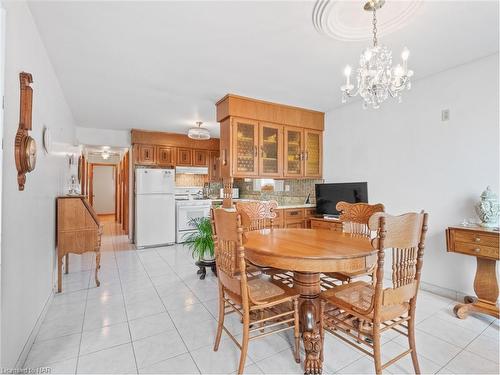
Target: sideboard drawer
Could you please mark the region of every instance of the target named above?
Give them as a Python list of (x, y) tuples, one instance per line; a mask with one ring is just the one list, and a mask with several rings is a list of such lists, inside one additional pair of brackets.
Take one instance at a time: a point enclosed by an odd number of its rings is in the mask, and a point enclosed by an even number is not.
[(480, 233), (467, 230), (456, 230), (454, 234), (457, 242), (471, 243), (473, 244), (491, 247), (499, 248), (499, 236), (494, 234), (489, 235), (489, 234)]
[(304, 210), (302, 209), (286, 209), (285, 212), (285, 219), (288, 220), (292, 219), (293, 220), (299, 220), (304, 218)]
[(312, 220), (311, 223), (311, 228), (316, 229), (325, 229), (329, 230), (333, 228), (332, 227), (331, 223), (323, 221)]
[(455, 244), (455, 251), (458, 252), (471, 255), (490, 258), (494, 259), (498, 259), (499, 255), (499, 247), (491, 247), (472, 243), (458, 242), (458, 240)]

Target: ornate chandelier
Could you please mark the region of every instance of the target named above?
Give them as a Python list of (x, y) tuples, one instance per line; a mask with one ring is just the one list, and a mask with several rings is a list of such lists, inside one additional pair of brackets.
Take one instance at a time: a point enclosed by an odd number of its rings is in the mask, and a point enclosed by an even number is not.
[(192, 139), (199, 140), (207, 140), (211, 138), (209, 131), (205, 128), (200, 127), (203, 123), (199, 120), (197, 123), (196, 121), (197, 127), (190, 128), (188, 131), (188, 137)]
[(373, 12), (373, 47), (368, 47), (360, 56), (359, 68), (357, 70), (357, 89), (353, 92), (354, 86), (350, 80), (352, 68), (348, 65), (344, 68), (344, 74), (346, 77), (346, 84), (341, 87), (342, 93), (342, 103), (346, 103), (348, 97), (353, 97), (359, 94), (363, 100), (363, 108), (366, 109), (370, 105), (375, 109), (379, 108), (381, 103), (385, 101), (388, 97), (398, 98), (399, 103), (402, 99), (401, 94), (403, 90), (412, 88), (410, 79), (413, 75), (413, 71), (408, 69), (409, 50), (405, 47), (401, 53), (402, 63), (392, 67), (392, 52), (388, 47), (378, 44), (377, 35), (377, 24), (376, 11), (382, 7), (386, 0), (369, 0), (364, 6), (364, 10)]

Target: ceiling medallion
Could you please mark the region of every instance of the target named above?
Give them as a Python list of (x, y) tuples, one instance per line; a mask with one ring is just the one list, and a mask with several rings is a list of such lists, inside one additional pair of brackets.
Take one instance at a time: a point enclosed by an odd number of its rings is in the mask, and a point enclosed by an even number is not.
[[(365, 14), (359, 12), (359, 1), (316, 0), (313, 10), (312, 19), (314, 27), (321, 34), (342, 41), (364, 41), (370, 31), (370, 26), (366, 21), (367, 19)], [(378, 25), (381, 30), (378, 36), (384, 36), (394, 32), (404, 27), (415, 18), (415, 13), (419, 11), (424, 4), (423, 0), (412, 0), (410, 1), (392, 1), (390, 8), (384, 11), (383, 17), (378, 21)]]
[(354, 85), (350, 82), (351, 68), (348, 64), (344, 71), (346, 78), (346, 83), (341, 87), (342, 93), (342, 103), (346, 103), (348, 97), (353, 97), (359, 94), (363, 101), (363, 108), (367, 108), (369, 104), (375, 109), (379, 108), (381, 103), (385, 101), (388, 97), (398, 98), (400, 103), (402, 99), (401, 94), (403, 90), (412, 88), (410, 79), (413, 75), (413, 71), (408, 69), (408, 64), (409, 50), (405, 47), (401, 53), (402, 63), (392, 67), (392, 52), (388, 47), (378, 44), (377, 33), (377, 18), (376, 11), (384, 6), (385, 0), (370, 0), (364, 5), (364, 10), (373, 13), (373, 47), (368, 47), (360, 56), (359, 68), (357, 70), (357, 88), (354, 92)]
[(207, 140), (211, 137), (209, 132), (207, 128), (202, 128), (201, 125), (204, 124), (200, 121), (198, 121), (197, 123), (196, 121), (197, 127), (190, 128), (188, 131), (188, 137), (192, 139), (201, 140)]

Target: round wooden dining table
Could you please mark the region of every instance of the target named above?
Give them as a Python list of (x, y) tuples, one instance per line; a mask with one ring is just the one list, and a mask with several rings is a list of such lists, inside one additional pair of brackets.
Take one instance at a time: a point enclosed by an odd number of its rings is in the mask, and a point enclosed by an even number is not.
[(367, 256), (376, 253), (368, 239), (362, 236), (322, 229), (290, 229), (265, 229), (246, 233), (244, 245), (246, 258), (255, 265), (293, 271), (293, 284), (300, 294), (300, 318), (302, 335), (306, 356), (304, 363), (304, 373), (309, 374), (317, 374), (322, 372), (322, 361), (320, 357), (322, 342), (319, 329), (319, 314), (320, 274), (324, 272), (354, 272), (363, 270), (368, 267)]

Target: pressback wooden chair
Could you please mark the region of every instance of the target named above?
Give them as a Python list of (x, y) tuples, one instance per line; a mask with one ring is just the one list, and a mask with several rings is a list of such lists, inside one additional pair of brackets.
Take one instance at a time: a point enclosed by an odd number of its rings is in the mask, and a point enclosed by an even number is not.
[[(276, 211), (278, 204), (274, 199), (269, 201), (244, 201), (236, 202), (235, 206), (237, 211), (240, 213), (244, 232), (266, 229), (270, 229), (274, 228), (274, 220), (277, 216)], [(262, 272), (273, 277), (276, 280), (278, 280), (288, 285), (292, 284), (293, 273), (284, 270), (268, 267), (256, 267)], [(252, 267), (251, 272), (255, 272), (255, 268)]]
[[(425, 235), (427, 230), (428, 213), (410, 213), (399, 216), (392, 216), (385, 213), (377, 213), (370, 217), (368, 224), (369, 229), (377, 232), (377, 237), (372, 240), (372, 247), (377, 250), (377, 265), (375, 283), (356, 281), (321, 292), (321, 336), (325, 330), (329, 332), (374, 358), (376, 374), (380, 374), (384, 369), (406, 355), (411, 354), (415, 373), (420, 374), (415, 342), (415, 319), (416, 303), (423, 262)], [(409, 349), (383, 364), (381, 360), (381, 334), (392, 329), (408, 337)], [(385, 255), (385, 249), (392, 249), (392, 287), (383, 288)]]
[[(273, 281), (269, 276), (256, 277), (248, 279), (246, 269), (245, 253), (243, 243), (243, 229), (241, 225), (241, 215), (236, 211), (219, 208), (213, 210), (214, 223), (215, 229), (214, 233), (215, 253), (218, 274), (219, 296), (219, 312), (217, 333), (214, 346), (214, 351), (218, 350), (223, 329), (241, 350), (241, 355), (238, 370), (239, 374), (243, 373), (248, 348), (249, 340), (260, 338), (290, 329), (294, 329), (295, 347), (294, 355), (296, 362), (300, 363), (299, 348), (299, 320), (298, 303), (299, 293), (294, 289)], [(241, 345), (223, 324), (225, 316), (231, 313), (237, 313), (242, 317), (243, 333)]]
[[(375, 213), (380, 212), (384, 212), (384, 204), (378, 204), (372, 205), (365, 203), (350, 203), (341, 201), (337, 203), (336, 208), (340, 213), (340, 217), (339, 218), (343, 224), (343, 232), (366, 237), (371, 239), (372, 233), (368, 226), (368, 219)], [(356, 272), (338, 272), (326, 273), (322, 279), (322, 286), (326, 288), (336, 287), (335, 280), (339, 280), (343, 283), (350, 283), (353, 279), (365, 276), (373, 276), (376, 265), (376, 256), (366, 258), (367, 262), (370, 265), (367, 269)]]

